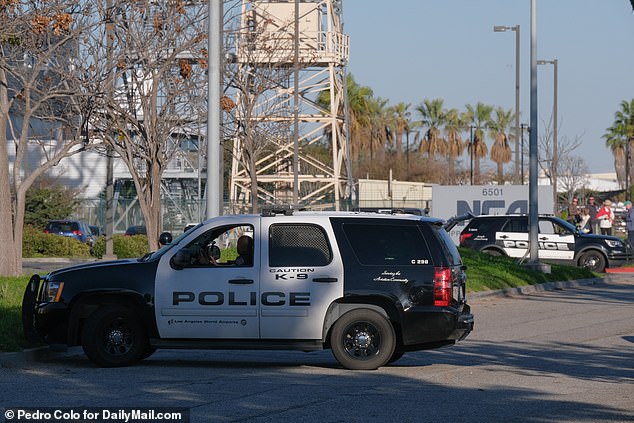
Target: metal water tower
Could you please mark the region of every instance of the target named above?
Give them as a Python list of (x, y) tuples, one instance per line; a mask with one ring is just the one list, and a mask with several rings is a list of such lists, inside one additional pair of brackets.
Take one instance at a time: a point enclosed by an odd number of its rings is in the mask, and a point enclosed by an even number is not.
[(316, 0), (264, 1), (242, 0), (239, 29), (234, 31), (225, 83), (229, 86), (227, 94), (235, 99), (231, 123), (232, 157), (229, 196), (235, 211), (246, 209), (254, 202), (261, 204), (295, 202), (304, 205), (326, 204), (339, 210), (341, 201), (350, 199), (352, 189), (346, 121), (346, 98), (345, 81), (348, 58), (348, 37), (343, 33), (342, 14), (342, 0)]

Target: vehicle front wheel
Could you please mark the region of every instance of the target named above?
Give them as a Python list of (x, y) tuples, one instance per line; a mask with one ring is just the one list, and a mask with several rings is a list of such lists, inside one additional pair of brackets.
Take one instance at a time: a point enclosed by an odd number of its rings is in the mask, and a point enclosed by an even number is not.
[(136, 314), (133, 310), (123, 306), (103, 306), (97, 310), (87, 319), (82, 332), (82, 346), (85, 353), (90, 360), (102, 367), (112, 367), (127, 366), (141, 359), (147, 349), (148, 343), (147, 335)]
[(395, 333), (391, 324), (385, 317), (374, 311), (366, 309), (357, 309), (349, 312), (340, 317), (334, 325), (331, 335), (331, 346), (333, 354), (340, 364), (349, 370), (374, 370), (388, 363), (394, 352), (395, 346)]
[(580, 267), (584, 267), (594, 272), (604, 272), (606, 265), (606, 260), (602, 253), (598, 251), (587, 251), (581, 255), (578, 262)]

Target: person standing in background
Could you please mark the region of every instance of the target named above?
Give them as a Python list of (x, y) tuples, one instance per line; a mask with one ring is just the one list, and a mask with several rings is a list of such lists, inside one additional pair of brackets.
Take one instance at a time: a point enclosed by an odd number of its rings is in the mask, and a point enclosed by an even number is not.
[(591, 233), (592, 231), (591, 223), (590, 218), (589, 209), (588, 207), (584, 207), (582, 211), (581, 220), (577, 226), (582, 233)]
[(632, 207), (632, 202), (627, 200), (624, 204), (626, 209), (626, 222), (627, 238), (630, 245), (634, 247), (634, 210)]
[(591, 233), (599, 233), (596, 216), (599, 208), (595, 203), (595, 200), (593, 196), (589, 196), (588, 203), (586, 207), (588, 208), (590, 217), (590, 221)]
[(611, 207), (611, 202), (608, 198), (603, 202), (603, 206), (598, 210), (596, 217), (599, 223), (600, 231), (602, 235), (612, 235), (612, 227), (614, 220), (614, 214)]

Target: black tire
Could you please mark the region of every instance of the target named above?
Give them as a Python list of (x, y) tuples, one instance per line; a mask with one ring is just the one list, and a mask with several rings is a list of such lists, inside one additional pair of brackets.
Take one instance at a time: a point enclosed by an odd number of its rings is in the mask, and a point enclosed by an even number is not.
[(140, 360), (148, 348), (148, 341), (146, 333), (136, 313), (127, 307), (121, 306), (103, 306), (95, 311), (86, 321), (82, 333), (82, 346), (85, 353), (90, 360), (102, 367), (114, 367), (127, 366)]
[(394, 363), (395, 362), (402, 358), (405, 352), (401, 351), (395, 351), (392, 355), (388, 361), (388, 364)]
[(605, 271), (606, 265), (606, 260), (602, 253), (596, 250), (592, 250), (584, 253), (580, 256), (578, 263), (580, 267), (584, 267), (594, 272), (600, 273)]
[(346, 313), (335, 322), (331, 335), (331, 346), (333, 354), (337, 360), (343, 367), (353, 370), (374, 370), (386, 364), (393, 355), (395, 347), (395, 333), (391, 324), (385, 317), (374, 311), (366, 309), (357, 309)]

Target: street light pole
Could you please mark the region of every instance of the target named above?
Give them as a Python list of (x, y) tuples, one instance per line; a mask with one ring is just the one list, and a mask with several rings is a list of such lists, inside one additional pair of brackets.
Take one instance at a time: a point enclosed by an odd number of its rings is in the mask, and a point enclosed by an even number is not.
[(222, 199), (222, 179), (220, 137), (220, 99), (222, 35), (222, 0), (209, 0), (208, 9), (208, 102), (207, 137), (207, 205), (206, 218), (220, 216), (220, 203)]
[(520, 25), (513, 26), (494, 26), (494, 32), (499, 32), (514, 31), (516, 35), (516, 44), (515, 85), (515, 178), (516, 184), (519, 179), (520, 173), (520, 125), (519, 121), (520, 117)]
[(524, 132), (526, 129), (530, 130), (527, 124), (522, 124), (520, 125), (521, 129), (521, 184), (524, 185), (524, 180), (525, 182), (524, 175)]
[(473, 134), (474, 126), (470, 124), (470, 185), (473, 185), (474, 181), (473, 169), (474, 155), (474, 132)]
[(552, 60), (537, 60), (538, 65), (552, 64), (554, 72), (553, 87), (554, 85), (553, 106), (553, 147), (551, 171), (553, 189), (555, 214), (557, 212), (558, 184), (558, 114), (557, 116), (558, 108), (558, 62), (557, 58)]

